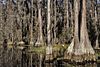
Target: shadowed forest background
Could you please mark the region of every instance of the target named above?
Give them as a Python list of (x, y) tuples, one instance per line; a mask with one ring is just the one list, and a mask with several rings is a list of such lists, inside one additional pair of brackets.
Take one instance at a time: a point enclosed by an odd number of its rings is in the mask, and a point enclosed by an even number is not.
[[(35, 67), (32, 65), (38, 66), (36, 67), (41, 67), (41, 65), (45, 62), (53, 62), (59, 59), (61, 60), (73, 62), (82, 62), (82, 63), (86, 61), (95, 61), (99, 58), (96, 57), (100, 56), (99, 52), (100, 42), (100, 0), (0, 0), (0, 67)], [(39, 62), (40, 65), (39, 66), (37, 62)]]

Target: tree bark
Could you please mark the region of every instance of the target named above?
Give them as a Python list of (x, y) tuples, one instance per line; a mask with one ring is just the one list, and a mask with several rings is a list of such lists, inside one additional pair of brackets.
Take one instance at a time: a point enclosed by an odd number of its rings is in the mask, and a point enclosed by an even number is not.
[(56, 32), (57, 28), (56, 26), (57, 24), (57, 23), (56, 19), (57, 21), (56, 16), (56, 12), (57, 14), (56, 7), (57, 9), (56, 4), (56, 0), (54, 2), (54, 11), (55, 15), (54, 18), (55, 16), (54, 21), (54, 45), (57, 41), (56, 36)]
[(93, 49), (89, 40), (87, 28), (86, 17), (86, 0), (83, 0), (83, 1), (82, 5), (83, 3), (82, 10), (83, 8), (82, 12), (82, 16), (81, 29), (81, 39), (80, 37), (81, 41), (81, 45), (82, 45), (84, 49), (83, 50), (84, 53), (88, 53), (93, 54), (95, 53)]
[(95, 48), (99, 48), (99, 39), (98, 41), (99, 36), (97, 24), (98, 23), (97, 10), (96, 11), (97, 7), (95, 5), (95, 21), (94, 19), (95, 24), (96, 36), (97, 36), (96, 39), (96, 43)]
[(48, 0), (48, 3), (47, 6), (48, 4), (47, 9), (47, 14), (48, 12), (47, 17), (48, 17), (47, 22), (47, 41), (48, 45), (51, 45), (51, 27), (50, 14), (50, 1), (52, 0)]
[[(86, 18), (86, 0), (83, 0), (82, 3), (83, 4), (82, 7), (82, 16), (81, 27), (80, 38), (80, 42), (82, 53), (86, 55), (87, 56), (84, 56), (85, 59), (90, 60), (91, 60), (91, 59), (95, 61), (95, 52), (92, 47), (89, 39), (87, 27)], [(88, 59), (87, 57), (88, 55)]]
[[(86, 0), (82, 0), (82, 16), (81, 25), (81, 29), (79, 29), (79, 23), (81, 23), (77, 20), (79, 20), (78, 15), (79, 17), (79, 6), (78, 8), (79, 4), (79, 0), (74, 0), (74, 7), (75, 5), (74, 9), (75, 7), (74, 11), (75, 9), (74, 13), (75, 12), (74, 16), (75, 20), (74, 18), (75, 23), (74, 36), (73, 40), (72, 41), (72, 42), (68, 48), (67, 54), (69, 55), (67, 55), (68, 57), (66, 58), (76, 62), (82, 62), (86, 60), (89, 61), (90, 60), (91, 62), (91, 60), (95, 61), (95, 53), (93, 49), (89, 40), (87, 28), (86, 17)], [(79, 42), (79, 38), (80, 36), (80, 41)], [(80, 35), (79, 34), (80, 31)]]
[[(78, 28), (79, 30), (78, 21), (78, 13), (79, 15), (78, 8), (78, 0), (74, 0), (74, 7), (75, 5), (74, 9), (75, 7), (74, 11), (75, 9), (74, 13), (75, 12), (74, 16), (75, 20), (75, 24), (74, 33), (74, 37), (72, 41), (72, 42), (68, 48), (68, 53), (71, 53), (72, 55), (73, 52), (78, 53), (76, 52), (78, 47), (78, 49), (79, 49), (78, 45), (79, 47), (79, 40), (78, 31), (79, 33)], [(73, 43), (73, 41), (74, 41), (74, 42)], [(75, 50), (74, 51), (74, 49), (75, 49)]]
[(66, 4), (67, 12), (66, 10), (67, 14), (67, 31), (69, 28), (69, 7), (68, 3), (69, 5), (69, 0), (66, 0)]
[(48, 0), (48, 4), (47, 8), (48, 6), (47, 11), (48, 14), (47, 15), (48, 20), (47, 18), (47, 43), (48, 45), (46, 49), (46, 59), (49, 59), (49, 61), (52, 57), (52, 51), (51, 38), (51, 23), (50, 19), (51, 21), (50, 16), (50, 4), (51, 0)]
[(42, 4), (41, 6), (41, 0), (39, 0), (38, 3), (38, 16), (39, 28), (39, 39), (40, 45), (43, 45), (43, 37), (42, 24), (42, 19), (41, 12), (41, 8)]

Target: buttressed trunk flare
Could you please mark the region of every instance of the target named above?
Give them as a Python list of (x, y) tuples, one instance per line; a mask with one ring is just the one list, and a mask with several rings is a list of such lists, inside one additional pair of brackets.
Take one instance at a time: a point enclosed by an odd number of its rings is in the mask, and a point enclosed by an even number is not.
[[(79, 9), (78, 5), (79, 7), (78, 1), (79, 3), (79, 0), (75, 0), (74, 3), (75, 12), (74, 10), (75, 15), (74, 13), (75, 20), (74, 18), (75, 22), (74, 36), (72, 42), (68, 48), (67, 54), (68, 54), (66, 59), (72, 60), (77, 62), (81, 62), (86, 60), (89, 61), (89, 60), (92, 61), (92, 60), (95, 61), (95, 52), (92, 47), (91, 44), (90, 40), (89, 39), (87, 27), (86, 18), (86, 0), (82, 0), (82, 8), (79, 8), (82, 10), (82, 14), (81, 12), (82, 16), (81, 19), (82, 17), (81, 24), (78, 24), (81, 22), (77, 20), (80, 18), (78, 17), (79, 13), (78, 7)], [(78, 25), (82, 26), (81, 27), (81, 28), (80, 30)], [(80, 35), (78, 35), (78, 32), (80, 32)], [(79, 38), (80, 36), (80, 40), (79, 42)]]
[(81, 31), (80, 35), (81, 33), (80, 37), (80, 41), (81, 39), (80, 45), (82, 45), (82, 52), (85, 54), (90, 53), (91, 54), (95, 54), (95, 53), (91, 45), (89, 38), (87, 29), (86, 16), (86, 0), (83, 0), (82, 5), (83, 3), (82, 10), (82, 16), (81, 27)]

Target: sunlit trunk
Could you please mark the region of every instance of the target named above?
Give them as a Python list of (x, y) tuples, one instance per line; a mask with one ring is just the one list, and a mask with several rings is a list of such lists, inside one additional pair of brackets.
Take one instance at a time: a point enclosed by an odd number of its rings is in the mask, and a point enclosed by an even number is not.
[[(89, 58), (92, 59), (94, 60), (94, 57), (91, 55), (94, 55), (95, 53), (92, 47), (89, 39), (87, 27), (86, 18), (86, 0), (83, 0), (82, 3), (83, 4), (82, 7), (82, 19), (81, 26), (80, 39), (80, 45), (82, 45), (82, 52), (85, 54), (90, 54), (90, 56)], [(91, 56), (93, 57), (91, 58), (90, 58)]]
[(47, 18), (47, 41), (48, 45), (51, 45), (51, 23), (50, 19), (51, 21), (50, 16), (50, 0), (48, 0), (47, 9), (47, 14), (48, 12), (47, 16), (48, 20)]
[(50, 19), (51, 21), (50, 16), (50, 4), (51, 0), (48, 0), (48, 4), (47, 8), (48, 6), (47, 11), (48, 14), (47, 15), (48, 20), (47, 18), (47, 45), (48, 45), (46, 49), (46, 60), (51, 60), (52, 56), (52, 51), (51, 38), (51, 23)]
[(99, 36), (97, 24), (98, 23), (97, 10), (96, 9), (97, 7), (95, 5), (95, 22), (94, 20), (95, 24), (96, 36), (97, 36), (96, 41), (96, 43), (95, 48), (99, 48), (99, 39), (98, 41)]
[(68, 53), (73, 53), (74, 51), (76, 55), (78, 48), (79, 50), (79, 40), (78, 31), (79, 33), (78, 28), (79, 28), (78, 23), (78, 13), (79, 15), (78, 8), (78, 0), (75, 0), (74, 3), (75, 11), (73, 12), (75, 12), (74, 16), (75, 20), (75, 24), (74, 33), (74, 37), (72, 41), (72, 42), (68, 48)]
[[(81, 1), (77, 0), (74, 0), (74, 9), (75, 7), (74, 12), (75, 13), (74, 16), (75, 20), (74, 18), (75, 24), (74, 33), (74, 37), (69, 47), (68, 48), (67, 54), (69, 55), (67, 55), (68, 57), (66, 58), (77, 62), (82, 62), (86, 60), (88, 61), (88, 60), (92, 61), (91, 60), (95, 61), (95, 54), (94, 56), (95, 53), (92, 47), (89, 39), (87, 27), (86, 18), (86, 0), (82, 0), (82, 8), (81, 7), (80, 9), (82, 9), (82, 16), (81, 19), (82, 17), (81, 24), (80, 23), (79, 18), (80, 20), (79, 16), (79, 12), (80, 14), (79, 10), (79, 2)], [(79, 24), (81, 27), (81, 29), (79, 29)], [(80, 36), (80, 41), (79, 39)]]

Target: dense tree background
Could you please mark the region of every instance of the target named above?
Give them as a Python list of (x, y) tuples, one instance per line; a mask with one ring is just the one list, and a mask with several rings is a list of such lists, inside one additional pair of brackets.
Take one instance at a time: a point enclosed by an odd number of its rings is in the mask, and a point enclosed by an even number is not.
[[(0, 67), (32, 67), (32, 64), (35, 64), (35, 61), (39, 62), (40, 64), (41, 60), (41, 56), (45, 54), (45, 60), (48, 59), (52, 58), (52, 55), (56, 56), (56, 58), (59, 58), (60, 53), (62, 57), (63, 54), (63, 59), (67, 59), (73, 61), (71, 60), (78, 62), (96, 60), (96, 56), (95, 53), (94, 48), (96, 49), (100, 47), (100, 0), (0, 0), (0, 63)], [(30, 54), (31, 50), (33, 50), (33, 51), (32, 55), (31, 53)], [(3, 51), (3, 48), (1, 47), (2, 45), (5, 49)], [(40, 53), (44, 50), (44, 54)], [(34, 56), (32, 56), (33, 53), (36, 53)], [(9, 46), (7, 50), (7, 45)], [(28, 50), (27, 47), (30, 47)], [(44, 63), (44, 58), (42, 58), (43, 60)], [(36, 52), (35, 52), (34, 52), (35, 49)]]
[[(74, 28), (75, 24), (74, 11), (75, 13), (74, 6), (74, 0), (50, 0), (50, 25), (48, 25), (48, 12), (47, 0), (13, 0), (0, 0), (0, 43), (1, 43), (6, 39), (10, 42), (17, 42), (24, 41), (26, 45), (27, 44), (33, 43), (31, 44), (38, 46), (41, 44), (47, 44), (48, 38), (47, 36), (50, 34), (50, 42), (52, 45), (55, 44), (67, 44), (71, 43), (73, 36)], [(100, 8), (100, 4), (98, 0), (87, 0), (87, 13), (86, 17), (88, 30), (89, 38), (90, 39), (92, 43), (90, 44), (95, 47), (97, 39), (100, 44)], [(50, 33), (48, 34), (47, 26), (49, 26)], [(79, 7), (83, 6), (80, 3)], [(81, 16), (80, 14), (79, 17)], [(79, 20), (80, 22), (80, 19)]]

